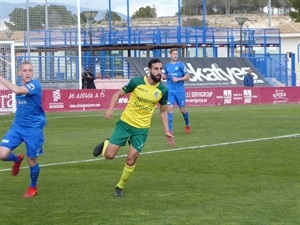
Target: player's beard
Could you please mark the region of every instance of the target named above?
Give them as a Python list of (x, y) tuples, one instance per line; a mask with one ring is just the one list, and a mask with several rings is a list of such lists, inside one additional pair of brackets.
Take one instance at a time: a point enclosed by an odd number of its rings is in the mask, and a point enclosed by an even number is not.
[(159, 77), (157, 77), (150, 72), (150, 76), (152, 80), (156, 83), (160, 82), (161, 80), (161, 73)]

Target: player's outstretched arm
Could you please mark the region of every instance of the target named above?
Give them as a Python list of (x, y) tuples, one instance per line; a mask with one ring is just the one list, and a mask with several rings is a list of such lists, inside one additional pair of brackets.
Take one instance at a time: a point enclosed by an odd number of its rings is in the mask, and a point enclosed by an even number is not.
[(0, 76), (0, 82), (10, 90), (15, 93), (18, 94), (27, 94), (29, 93), (28, 89), (24, 86), (18, 86), (12, 83), (6, 79), (4, 77)]
[(175, 136), (171, 133), (169, 132), (168, 125), (167, 107), (166, 105), (161, 105), (160, 108), (160, 114), (163, 125), (165, 132), (166, 138), (170, 146), (173, 147), (175, 146), (174, 138)]
[(105, 114), (105, 118), (108, 119), (110, 119), (113, 114), (114, 108), (119, 98), (125, 95), (125, 94), (121, 88), (119, 91), (118, 91), (112, 96), (109, 107)]

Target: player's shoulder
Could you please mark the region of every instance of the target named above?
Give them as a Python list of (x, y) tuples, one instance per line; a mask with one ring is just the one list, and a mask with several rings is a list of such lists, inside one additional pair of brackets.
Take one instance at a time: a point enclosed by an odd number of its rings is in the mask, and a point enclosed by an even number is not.
[(32, 79), (27, 83), (40, 84), (40, 82), (36, 79), (34, 78)]
[(177, 64), (184, 66), (185, 66), (185, 63), (181, 61), (177, 61)]
[(126, 94), (128, 92), (125, 90), (132, 90), (136, 88), (136, 87), (140, 85), (145, 84), (144, 77), (146, 76), (140, 76), (132, 78), (124, 85), (123, 90)]
[(167, 90), (167, 88), (161, 81), (157, 87), (157, 89), (158, 89), (163, 92), (166, 92)]
[(32, 90), (37, 88), (41, 88), (41, 85), (39, 81), (35, 79), (32, 79), (32, 80), (28, 82), (25, 86), (30, 89)]
[(141, 84), (145, 83), (145, 76), (140, 76), (136, 77), (132, 78), (131, 77), (130, 82), (138, 85)]

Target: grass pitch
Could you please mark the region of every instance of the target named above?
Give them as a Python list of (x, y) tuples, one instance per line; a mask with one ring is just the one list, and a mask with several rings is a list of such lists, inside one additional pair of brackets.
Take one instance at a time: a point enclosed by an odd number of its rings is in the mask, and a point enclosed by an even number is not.
[[(115, 110), (115, 116), (109, 121), (104, 119), (104, 112), (47, 113), (48, 123), (45, 129), (45, 154), (40, 157), (41, 172), (38, 184), (38, 195), (31, 199), (24, 199), (23, 195), (29, 183), (29, 171), (25, 161), (18, 176), (13, 178), (10, 173), (11, 163), (0, 162), (0, 182), (1, 192), (0, 205), (1, 225), (61, 225), (128, 225), (136, 224), (143, 225), (201, 225), (297, 225), (300, 220), (300, 166), (300, 105), (292, 104), (289, 105), (262, 105), (207, 107), (189, 108), (192, 133), (188, 135), (184, 134), (184, 126), (182, 117), (177, 108), (174, 112), (174, 129), (176, 144), (175, 149), (170, 149), (165, 138), (158, 112), (155, 112), (147, 143), (137, 163), (136, 170), (126, 184), (123, 197), (117, 198), (113, 196), (114, 188), (121, 175), (128, 146), (121, 148), (117, 158), (112, 161), (92, 157), (92, 149), (103, 139), (109, 137), (121, 112)], [(2, 137), (11, 123), (12, 115), (1, 116), (0, 133)], [(25, 152), (23, 144), (15, 152)]]

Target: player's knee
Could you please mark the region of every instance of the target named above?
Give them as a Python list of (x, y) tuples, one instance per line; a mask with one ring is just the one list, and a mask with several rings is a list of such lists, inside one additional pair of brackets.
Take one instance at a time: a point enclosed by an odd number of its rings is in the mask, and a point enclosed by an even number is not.
[(173, 113), (173, 107), (168, 107), (168, 113)]
[(33, 158), (27, 157), (27, 161), (29, 166), (32, 167), (34, 167), (38, 162), (37, 158)]
[(184, 107), (181, 107), (180, 110), (183, 115), (186, 111)]
[(0, 146), (0, 160), (6, 160), (8, 157), (10, 153), (10, 150), (5, 148), (1, 148)]
[(126, 163), (128, 166), (132, 166), (135, 165), (136, 161), (136, 159), (129, 159), (127, 157), (126, 161)]
[(104, 155), (105, 159), (106, 159), (110, 160), (115, 158), (115, 154), (112, 153), (108, 151), (106, 151)]

